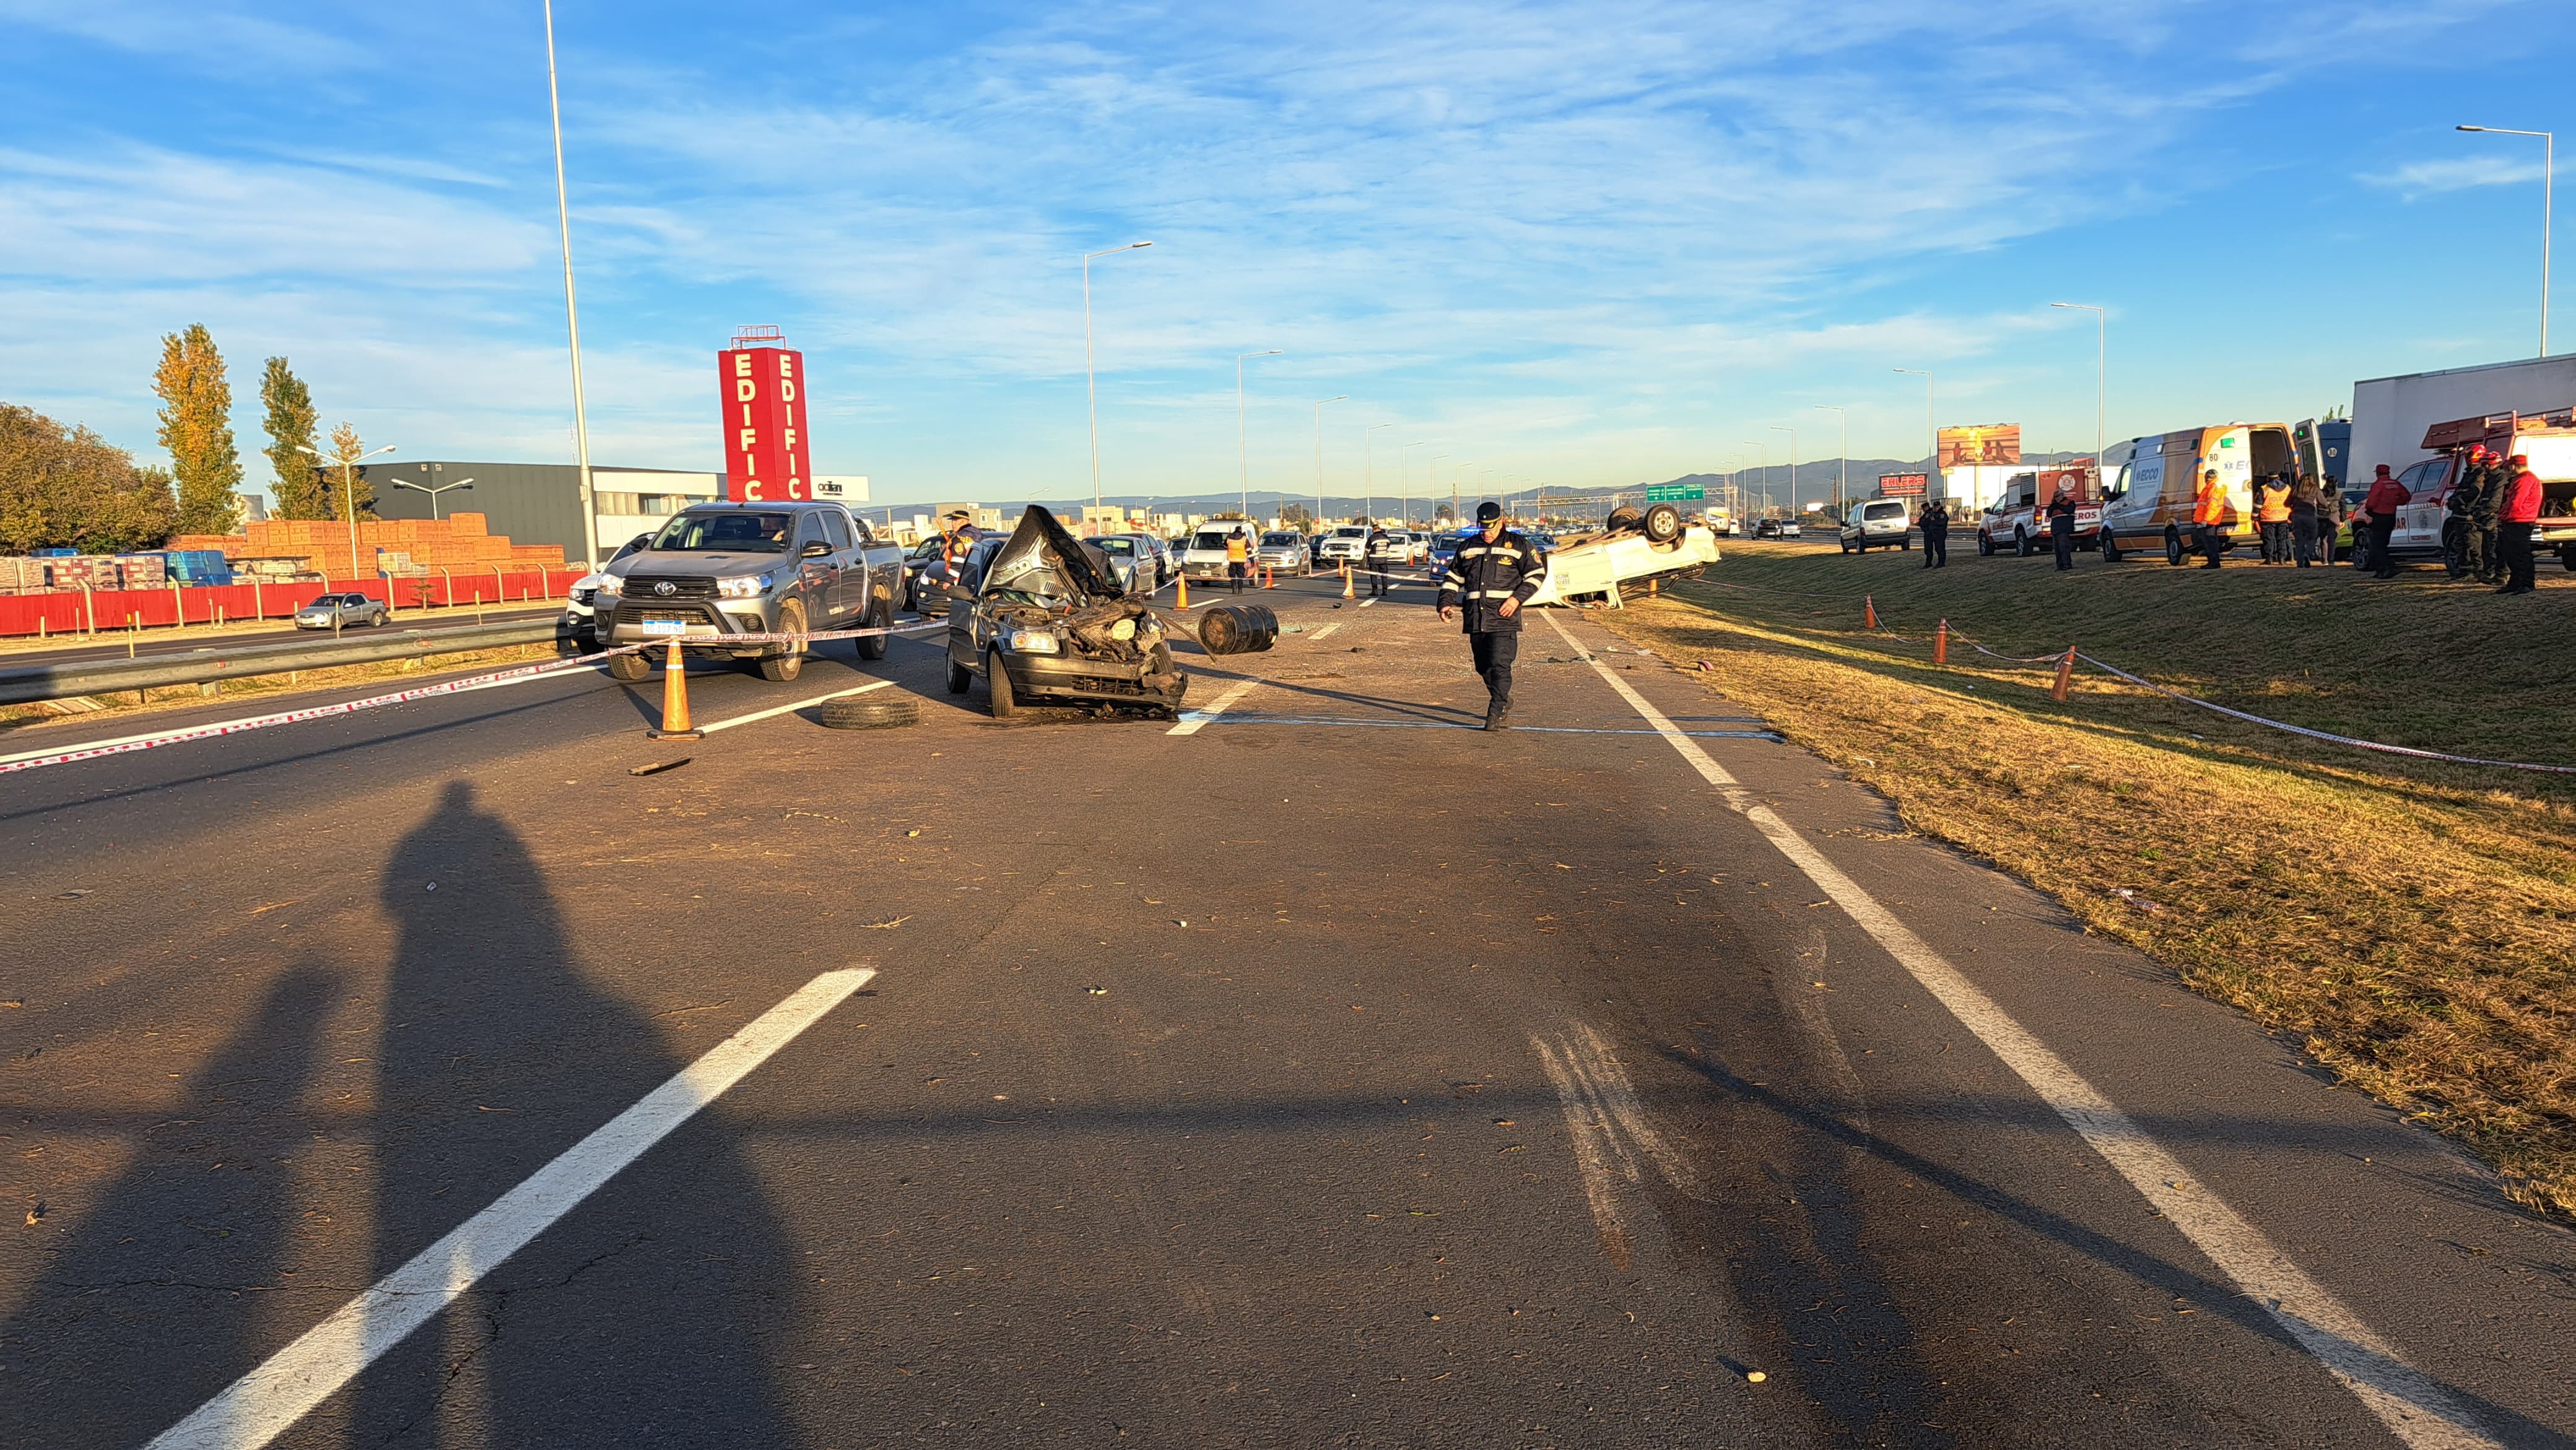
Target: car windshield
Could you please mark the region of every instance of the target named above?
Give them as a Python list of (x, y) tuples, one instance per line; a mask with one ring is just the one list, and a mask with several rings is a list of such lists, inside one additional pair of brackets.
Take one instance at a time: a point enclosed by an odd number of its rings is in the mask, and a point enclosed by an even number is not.
[(1293, 533), (1281, 532), (1263, 534), (1261, 541), (1264, 546), (1293, 547), (1301, 542), (1299, 536)]
[(702, 551), (783, 553), (793, 532), (793, 515), (783, 512), (730, 512), (680, 515), (667, 522), (651, 545), (655, 551)]

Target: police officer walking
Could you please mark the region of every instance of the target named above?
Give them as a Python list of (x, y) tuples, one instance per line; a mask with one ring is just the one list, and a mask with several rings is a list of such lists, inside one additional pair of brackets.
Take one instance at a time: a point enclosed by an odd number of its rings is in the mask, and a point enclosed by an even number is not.
[(1370, 597), (1381, 597), (1391, 592), (1391, 572), (1394, 567), (1391, 542), (1384, 528), (1372, 523), (1362, 549), (1362, 563), (1368, 575)]
[(1521, 605), (1536, 593), (1545, 571), (1541, 558), (1523, 535), (1503, 527), (1501, 505), (1490, 500), (1479, 504), (1476, 517), (1483, 532), (1458, 548), (1438, 594), (1438, 614), (1445, 621), (1463, 612), (1463, 629), (1470, 640), (1475, 669), (1489, 689), (1489, 703), (1484, 728), (1489, 731), (1507, 730), (1511, 703), (1511, 670), (1517, 651)]

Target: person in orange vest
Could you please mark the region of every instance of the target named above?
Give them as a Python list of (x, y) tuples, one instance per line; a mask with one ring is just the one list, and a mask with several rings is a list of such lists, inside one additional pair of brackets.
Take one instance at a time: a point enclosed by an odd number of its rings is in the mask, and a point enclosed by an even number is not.
[(2262, 559), (2265, 564), (2281, 564), (2290, 562), (2290, 485), (2282, 475), (2272, 475), (2263, 480), (2258, 490), (2257, 512), (2262, 548)]
[(1246, 585), (1250, 561), (1250, 543), (1243, 527), (1238, 524), (1226, 538), (1227, 569), (1232, 592), (1240, 594)]
[(2205, 470), (2195, 496), (2194, 519), (2200, 547), (2207, 557), (2203, 568), (2216, 569), (2221, 567), (2221, 558), (2227, 546), (2226, 516), (2227, 506), (2226, 489), (2216, 468)]
[(2543, 493), (2541, 482), (2529, 468), (2527, 456), (2518, 454), (2510, 457), (2496, 510), (2496, 536), (2507, 577), (2497, 594), (2523, 594), (2535, 589), (2534, 529), (2540, 516)]
[(2358, 522), (2366, 525), (2369, 555), (2377, 580), (2393, 579), (2396, 574), (2396, 564), (2389, 544), (2397, 520), (2397, 510), (2411, 500), (2411, 491), (2392, 477), (2388, 466), (2381, 463), (2360, 507)]

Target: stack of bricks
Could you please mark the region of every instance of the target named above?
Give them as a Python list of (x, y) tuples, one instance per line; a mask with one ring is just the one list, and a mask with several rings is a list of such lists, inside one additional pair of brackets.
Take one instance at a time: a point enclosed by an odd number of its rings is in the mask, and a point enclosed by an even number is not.
[(437, 520), (384, 520), (359, 522), (354, 555), (347, 524), (329, 520), (272, 520), (251, 522), (242, 536), (185, 536), (173, 547), (223, 550), (228, 557), (302, 557), (311, 571), (336, 579), (371, 577), (378, 570), (378, 550), (406, 556), (410, 564), (429, 573), (563, 568), (565, 561), (560, 545), (514, 545), (507, 537), (489, 534), (484, 514), (460, 513)]

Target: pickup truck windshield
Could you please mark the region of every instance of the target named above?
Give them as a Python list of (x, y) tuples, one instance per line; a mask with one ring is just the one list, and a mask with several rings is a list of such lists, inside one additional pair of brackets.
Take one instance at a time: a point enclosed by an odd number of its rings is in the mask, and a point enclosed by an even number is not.
[(1221, 550), (1225, 548), (1229, 534), (1213, 531), (1196, 534), (1190, 547), (1202, 550)]
[(683, 514), (668, 521), (650, 547), (657, 551), (785, 552), (793, 532), (793, 515), (786, 513), (729, 512), (706, 515)]

